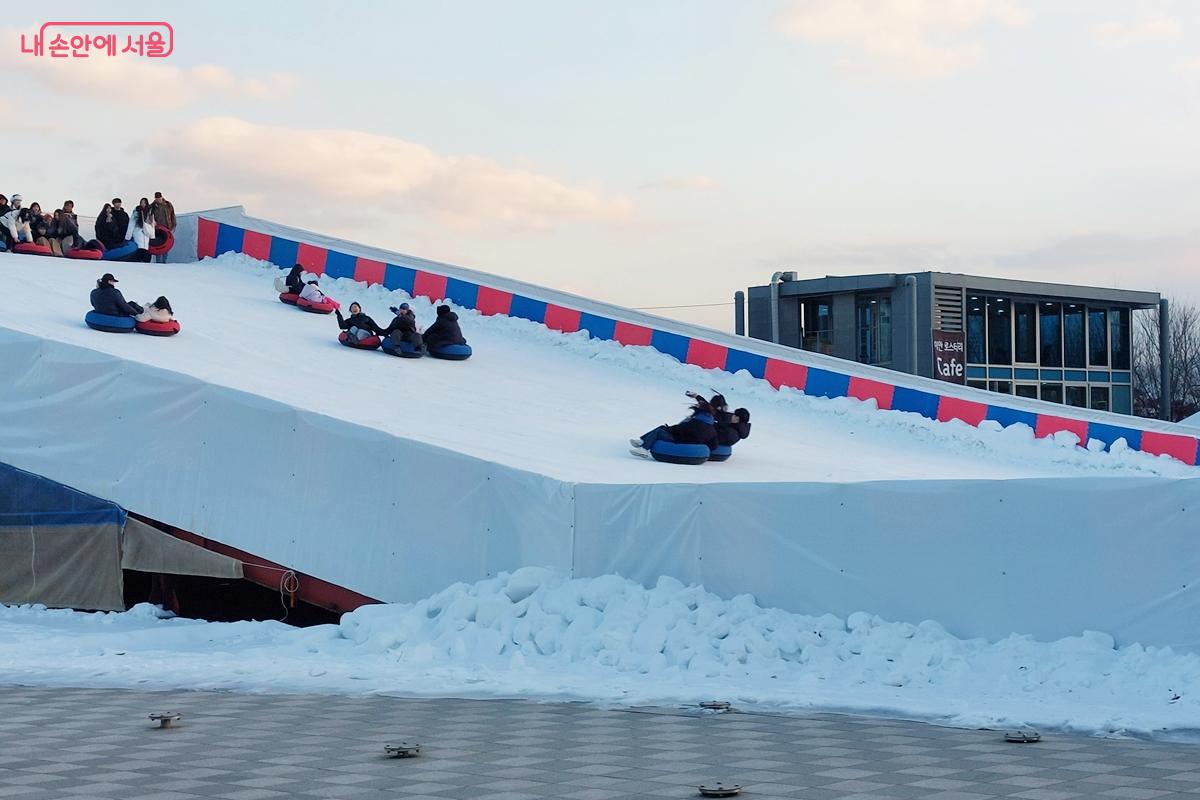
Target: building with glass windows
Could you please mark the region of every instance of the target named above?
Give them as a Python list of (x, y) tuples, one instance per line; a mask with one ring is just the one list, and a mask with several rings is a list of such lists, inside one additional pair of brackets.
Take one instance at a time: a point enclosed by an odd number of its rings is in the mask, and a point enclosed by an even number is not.
[(1106, 411), (1132, 413), (1132, 333), (1134, 312), (1159, 306), (1158, 293), (971, 276), (924, 271), (920, 273), (843, 276), (796, 280), (793, 273), (778, 273), (770, 285), (748, 288), (748, 336), (874, 365), (946, 379), (946, 375), (935, 375), (935, 341), (956, 341), (955, 353), (963, 353), (964, 368), (956, 372), (955, 382), (1002, 393)]

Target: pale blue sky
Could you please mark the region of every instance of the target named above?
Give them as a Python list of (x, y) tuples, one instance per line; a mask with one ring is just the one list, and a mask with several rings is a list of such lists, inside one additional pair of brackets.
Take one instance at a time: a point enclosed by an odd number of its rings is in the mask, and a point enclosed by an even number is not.
[[(45, 22), (34, 5), (10, 8), (0, 58), (10, 88), (0, 107), (8, 132), (31, 143), (0, 166), (0, 190), (55, 205), (69, 195), (88, 212), (116, 192), (130, 199), (160, 187), (182, 209), (243, 203), (252, 214), (633, 305), (719, 302), (778, 268), (813, 275), (926, 268), (1157, 289), (1200, 300), (1200, 4), (1181, 0), (857, 0), (609, 2), (170, 3), (157, 9), (177, 30), (177, 53), (164, 61), (96, 60), (44, 65), (17, 53), (16, 30)], [(680, 310), (679, 317), (728, 328), (730, 308)], [(53, 9), (57, 20), (95, 17), (95, 4), (63, 2)], [(173, 101), (154, 108), (154, 87)]]

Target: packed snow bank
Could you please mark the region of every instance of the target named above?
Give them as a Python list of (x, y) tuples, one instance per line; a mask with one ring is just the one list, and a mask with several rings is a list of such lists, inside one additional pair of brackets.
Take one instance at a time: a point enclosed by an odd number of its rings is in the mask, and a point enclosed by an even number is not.
[[(125, 296), (138, 301), (164, 294), (170, 298), (185, 332), (164, 342), (101, 334), (84, 327), (81, 319), (99, 271), (69, 260), (7, 255), (0, 262), (8, 291), (0, 295), (0, 325), (32, 335), (84, 347), (188, 375), (393, 434), (561, 480), (599, 483), (828, 482), (934, 478), (1004, 478), (1082, 475), (1155, 475), (1194, 477), (1200, 472), (1175, 460), (1116, 447), (1112, 453), (1078, 448), (1073, 433), (1037, 440), (1027, 425), (939, 423), (912, 413), (876, 410), (873, 401), (809, 397), (795, 390), (776, 391), (743, 371), (736, 375), (682, 364), (652, 349), (589, 339), (586, 333), (563, 335), (531, 321), (459, 309), (462, 327), (476, 354), (469, 362), (408, 361), (348, 350), (336, 343), (337, 326), (331, 318), (302, 313), (279, 302), (273, 284), (279, 269), (244, 255), (230, 253), (194, 264), (113, 264)], [(707, 391), (710, 387), (752, 412), (753, 433), (729, 462), (693, 468), (643, 461), (629, 456), (627, 440), (663, 422), (676, 422), (685, 412), (684, 389)], [(356, 299), (381, 324), (391, 319), (387, 307), (410, 301), (422, 325), (434, 320), (434, 303), (347, 279), (325, 279), (321, 286), (345, 306)]]
[(163, 617), (145, 604), (123, 614), (92, 614), (0, 605), (0, 682), (26, 684), (225, 689), (262, 692), (386, 693), (434, 696), (494, 696), (586, 700), (608, 705), (692, 704), (705, 699), (728, 699), (741, 708), (764, 710), (828, 709), (925, 719), (971, 727), (1027, 725), (1108, 734), (1152, 735), (1200, 729), (1200, 658), (1137, 645), (1116, 649), (1110, 636), (1092, 631), (1050, 643), (1015, 635), (996, 642), (956, 639), (935, 622), (893, 623), (867, 613), (815, 617), (759, 607), (749, 594), (726, 599), (666, 577), (650, 590), (616, 575), (569, 580), (542, 568), (525, 568), (471, 585), (458, 584), (415, 604), (366, 606), (343, 617), (340, 624), (298, 629), (276, 622), (221, 624)]

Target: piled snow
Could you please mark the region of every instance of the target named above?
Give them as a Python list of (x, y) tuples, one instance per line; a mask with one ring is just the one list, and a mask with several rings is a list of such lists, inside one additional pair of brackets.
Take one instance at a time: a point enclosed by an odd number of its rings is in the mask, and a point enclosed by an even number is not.
[(935, 622), (894, 623), (866, 613), (815, 617), (759, 607), (749, 594), (726, 599), (666, 577), (650, 590), (616, 575), (570, 580), (542, 568), (525, 568), (471, 585), (458, 584), (415, 604), (366, 606), (344, 616), (340, 624), (298, 629), (276, 622), (211, 623), (162, 617), (156, 608), (143, 605), (121, 615), (0, 606), (0, 683), (319, 692), (589, 700), (603, 704), (692, 704), (705, 699), (728, 699), (741, 708), (762, 710), (831, 709), (927, 719), (963, 726), (1034, 726), (1109, 734), (1151, 735), (1200, 730), (1200, 658), (1137, 645), (1115, 649), (1112, 637), (1094, 631), (1048, 643), (1016, 635), (996, 642), (956, 639)]
[[(1117, 446), (1112, 453), (1077, 447), (1074, 434), (1037, 440), (1026, 425), (939, 423), (912, 413), (876, 411), (874, 401), (814, 398), (793, 390), (776, 391), (743, 371), (737, 375), (681, 364), (652, 349), (590, 339), (585, 332), (565, 336), (532, 322), (459, 309), (462, 326), (477, 355), (468, 362), (403, 361), (378, 354), (349, 351), (337, 344), (333, 319), (304, 313), (279, 303), (272, 284), (280, 270), (238, 253), (192, 265), (116, 264), (100, 267), (67, 260), (0, 255), (6, 291), (0, 294), (0, 325), (180, 372), (398, 435), (564, 480), (608, 483), (835, 481), (934, 478), (1006, 478), (1075, 475), (1156, 475), (1195, 477), (1197, 471), (1165, 456), (1156, 457)], [(711, 387), (751, 410), (754, 432), (730, 462), (694, 468), (640, 461), (627, 454), (627, 440), (658, 424), (676, 421), (685, 414), (684, 389), (707, 390)], [(96, 276), (113, 269), (127, 298), (139, 301), (164, 294), (171, 299), (184, 332), (168, 340), (98, 334), (80, 322)], [(356, 299), (383, 325), (391, 318), (387, 306), (410, 301), (422, 325), (433, 321), (433, 304), (400, 292), (341, 279), (322, 281), (323, 289), (346, 305)]]

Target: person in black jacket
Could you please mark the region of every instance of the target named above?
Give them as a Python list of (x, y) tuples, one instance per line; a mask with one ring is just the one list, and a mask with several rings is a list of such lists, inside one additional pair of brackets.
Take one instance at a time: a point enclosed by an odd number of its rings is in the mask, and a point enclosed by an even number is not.
[(119, 281), (110, 273), (105, 273), (97, 282), (97, 287), (91, 292), (90, 299), (93, 309), (98, 313), (113, 316), (124, 316), (135, 317), (144, 312), (140, 306), (127, 302), (115, 285)]
[(363, 313), (359, 303), (353, 302), (349, 307), (350, 316), (344, 319), (340, 309), (335, 311), (339, 327), (347, 332), (348, 336), (356, 342), (374, 335), (381, 336), (383, 331), (372, 318)]
[(424, 342), (427, 349), (435, 350), (448, 345), (463, 345), (467, 343), (460, 329), (457, 316), (448, 305), (439, 305), (437, 309), (437, 316), (435, 321), (423, 334)]
[(45, 217), (38, 202), (34, 202), (30, 204), (28, 211), (28, 221), (33, 242), (39, 244), (48, 244), (49, 230), (50, 226)]
[(708, 401), (701, 397), (694, 397), (694, 403), (691, 407), (692, 414), (677, 425), (661, 425), (639, 438), (630, 440), (632, 454), (645, 458), (650, 458), (650, 450), (657, 441), (665, 441), (683, 444), (703, 444), (712, 449), (718, 444), (712, 408)]
[(118, 224), (111, 204), (105, 203), (95, 222), (96, 238), (104, 245), (105, 249), (111, 249), (120, 245), (124, 240), (125, 228), (118, 228)]
[(113, 226), (114, 232), (114, 247), (119, 245), (126, 241), (126, 237), (129, 227), (130, 218), (127, 212), (123, 210), (121, 198), (113, 198), (111, 202)]
[(732, 446), (738, 442), (749, 437), (751, 426), (749, 420), (750, 415), (747, 409), (739, 408), (731, 412), (717, 412), (715, 416), (715, 426), (717, 434), (718, 444), (726, 446)]
[(303, 277), (303, 267), (299, 264), (295, 264), (288, 274), (285, 280), (288, 292), (298, 295), (303, 291), (305, 283)]
[(382, 331), (381, 336), (389, 337), (397, 348), (403, 342), (410, 344), (415, 350), (420, 351), (423, 345), (423, 336), (417, 329), (415, 316), (408, 303), (403, 303), (398, 307), (389, 307), (395, 316), (391, 323)]

